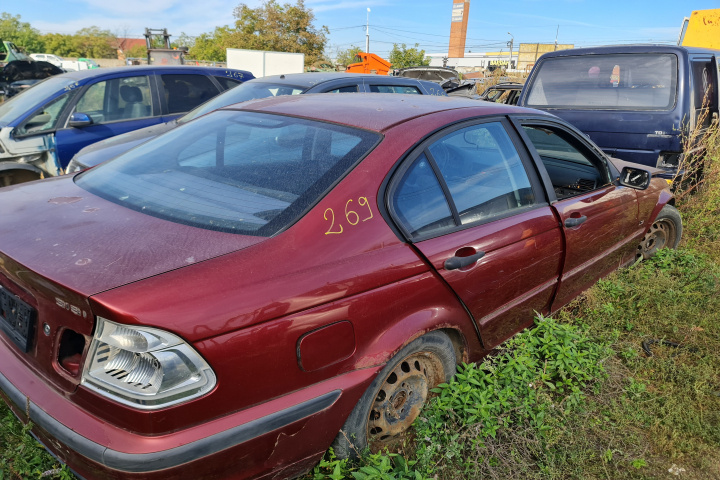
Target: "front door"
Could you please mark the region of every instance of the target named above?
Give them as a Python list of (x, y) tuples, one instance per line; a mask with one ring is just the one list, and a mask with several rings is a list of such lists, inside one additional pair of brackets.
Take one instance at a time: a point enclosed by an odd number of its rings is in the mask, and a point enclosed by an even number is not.
[(638, 221), (637, 195), (635, 190), (615, 185), (605, 160), (579, 136), (560, 125), (539, 121), (522, 122), (521, 132), (547, 174), (546, 180), (555, 197), (552, 205), (560, 220), (565, 241), (565, 256), (559, 288), (553, 303), (553, 311), (562, 306), (609, 272), (633, 260), (644, 228)]
[(138, 76), (115, 78), (99, 81), (91, 85), (81, 93), (72, 112), (87, 113), (94, 122), (90, 125), (78, 128), (68, 127), (56, 131), (56, 145), (59, 161), (64, 169), (71, 159), (79, 150), (88, 145), (123, 133), (159, 123), (159, 107), (152, 99), (149, 75)]

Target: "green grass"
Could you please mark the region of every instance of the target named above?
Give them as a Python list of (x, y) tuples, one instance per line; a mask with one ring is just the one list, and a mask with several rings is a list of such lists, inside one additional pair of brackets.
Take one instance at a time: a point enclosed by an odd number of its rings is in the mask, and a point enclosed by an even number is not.
[[(506, 342), (495, 356), (479, 364), (463, 365), (450, 385), (442, 385), (428, 407), (422, 413), (408, 442), (391, 453), (368, 455), (358, 464), (334, 458), (331, 452), (305, 479), (488, 479), (655, 479), (659, 478), (720, 479), (720, 153), (720, 141), (711, 140), (704, 170), (705, 183), (690, 193), (680, 188), (677, 201), (685, 226), (684, 240), (677, 251), (661, 251), (656, 257), (608, 276), (552, 318), (539, 319), (534, 327)], [(0, 480), (22, 478), (72, 479), (71, 475), (40, 447), (0, 401)], [(650, 358), (643, 351), (641, 343), (649, 338), (680, 343), (680, 349), (654, 343)]]

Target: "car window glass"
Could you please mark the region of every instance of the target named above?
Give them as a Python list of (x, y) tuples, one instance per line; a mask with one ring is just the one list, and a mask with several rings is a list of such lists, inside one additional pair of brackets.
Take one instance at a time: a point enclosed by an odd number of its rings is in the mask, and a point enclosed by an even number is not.
[(225, 91), (233, 88), (241, 84), (242, 83), (240, 80), (232, 78), (226, 77), (215, 76), (214, 78), (218, 81)]
[(357, 93), (359, 90), (357, 85), (349, 85), (351, 86), (346, 86), (327, 91), (326, 93)]
[(445, 196), (430, 163), (425, 155), (421, 154), (403, 175), (393, 193), (391, 199), (394, 211), (407, 232), (412, 236), (431, 234), (440, 230), (455, 226), (453, 217)]
[(468, 127), (455, 131), (432, 144), (429, 149), (445, 181), (459, 215), (462, 224), (477, 222), (498, 215), (503, 215), (512, 210), (534, 204), (534, 196), (527, 173), (511, 140), (501, 123), (491, 122)]
[(381, 138), (377, 133), (338, 125), (297, 118), (243, 111), (222, 110), (210, 113), (188, 124), (180, 126), (75, 178), (78, 185), (108, 200), (147, 214), (202, 228), (258, 236), (271, 236), (291, 224), (312, 205), (340, 178), (375, 146)]
[(558, 199), (566, 198), (581, 194), (595, 189), (606, 184), (608, 180), (607, 172), (592, 153), (578, 146), (577, 139), (573, 140), (572, 134), (552, 127), (523, 125), (523, 128), (541, 159), (547, 171)]
[(183, 74), (168, 74), (161, 75), (165, 98), (169, 114), (187, 112), (218, 94), (218, 91), (209, 78), (203, 75)]
[(82, 95), (75, 107), (75, 111), (88, 114), (95, 124), (99, 124), (153, 116), (149, 80), (147, 76), (136, 76), (110, 79), (92, 84)]
[(695, 121), (697, 125), (704, 127), (710, 126), (712, 119), (712, 112), (717, 110), (717, 88), (712, 61), (710, 59), (704, 60), (697, 59), (692, 61), (693, 89), (693, 99), (695, 111)]
[(370, 92), (375, 93), (389, 93), (412, 94), (419, 94), (421, 93), (417, 87), (411, 86), (389, 85), (369, 85)]
[(16, 131), (18, 135), (22, 135), (47, 131), (55, 129), (61, 113), (68, 101), (72, 96), (69, 92), (50, 102), (24, 122)]
[(591, 55), (548, 58), (539, 65), (539, 70), (533, 76), (533, 81), (527, 88), (527, 106), (539, 108), (554, 107), (566, 107), (596, 109), (669, 109), (675, 104), (677, 77), (677, 57), (672, 54), (613, 54), (611, 55)]

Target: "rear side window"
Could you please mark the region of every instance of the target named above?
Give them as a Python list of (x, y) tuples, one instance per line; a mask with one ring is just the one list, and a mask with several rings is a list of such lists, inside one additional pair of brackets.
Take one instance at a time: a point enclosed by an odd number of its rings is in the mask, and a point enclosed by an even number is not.
[(218, 90), (209, 78), (203, 75), (183, 74), (167, 74), (161, 76), (168, 113), (182, 113), (187, 112), (218, 94)]
[(225, 91), (233, 88), (241, 84), (243, 82), (242, 81), (232, 78), (215, 76), (214, 78), (218, 81)]
[(611, 55), (590, 55), (549, 58), (543, 61), (528, 88), (526, 106), (538, 108), (575, 108), (621, 110), (635, 109), (660, 110), (672, 108), (675, 104), (677, 83), (677, 57), (672, 54), (615, 54)]
[(514, 145), (500, 122), (490, 122), (471, 126), (454, 131), (438, 139), (426, 148), (392, 188), (391, 205), (403, 228), (411, 236), (430, 236), (457, 226), (483, 222), (495, 217), (506, 216), (521, 208), (534, 205), (535, 198), (529, 177)]
[(77, 177), (77, 184), (90, 192), (131, 209), (172, 221), (208, 229), (259, 236), (271, 236), (294, 222), (340, 178), (374, 147), (381, 138), (379, 134), (347, 127), (297, 118), (240, 111), (216, 111), (177, 128)]
[(411, 94), (421, 94), (418, 88), (413, 86), (384, 85), (369, 85), (370, 92), (375, 93), (388, 93)]

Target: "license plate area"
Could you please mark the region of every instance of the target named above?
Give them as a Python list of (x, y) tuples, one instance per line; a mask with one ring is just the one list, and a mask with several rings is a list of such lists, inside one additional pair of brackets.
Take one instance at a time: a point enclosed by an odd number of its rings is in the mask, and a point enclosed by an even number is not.
[(25, 352), (29, 350), (34, 331), (36, 319), (36, 310), (18, 297), (0, 285), (0, 329), (21, 349)]

